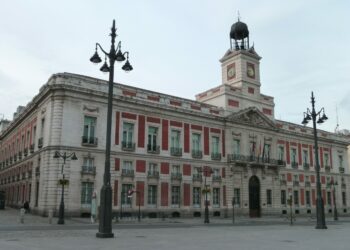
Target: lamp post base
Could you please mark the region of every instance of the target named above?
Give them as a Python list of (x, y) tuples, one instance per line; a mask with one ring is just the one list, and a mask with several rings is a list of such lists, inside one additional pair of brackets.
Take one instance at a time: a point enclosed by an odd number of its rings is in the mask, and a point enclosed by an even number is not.
[(99, 238), (113, 238), (114, 236), (114, 234), (112, 233), (104, 233), (98, 232), (97, 234), (96, 232), (96, 237)]
[(111, 238), (115, 236), (112, 232), (112, 190), (110, 185), (103, 185), (101, 189), (101, 198), (100, 200), (101, 204), (99, 218), (99, 232), (96, 233), (96, 237), (101, 238)]

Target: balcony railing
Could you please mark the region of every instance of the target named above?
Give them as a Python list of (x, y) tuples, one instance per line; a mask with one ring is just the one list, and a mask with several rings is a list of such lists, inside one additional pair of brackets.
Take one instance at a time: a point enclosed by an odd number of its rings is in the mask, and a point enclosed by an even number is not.
[(296, 162), (291, 162), (291, 167), (295, 169), (299, 168), (298, 167), (298, 163)]
[(331, 167), (327, 165), (325, 167), (325, 172), (329, 173), (331, 171)]
[(159, 172), (157, 171), (148, 171), (147, 176), (149, 178), (157, 178), (158, 180), (159, 176)]
[(148, 144), (147, 147), (147, 152), (150, 153), (155, 154), (159, 154), (160, 152), (160, 146), (156, 145)]
[(299, 181), (293, 181), (293, 186), (299, 186)]
[(222, 177), (217, 175), (213, 175), (212, 177), (212, 181), (215, 182), (221, 182), (222, 178)]
[(193, 174), (192, 177), (193, 181), (197, 181), (202, 182), (202, 175), (200, 174)]
[(200, 159), (204, 156), (203, 155), (201, 150), (192, 150), (192, 158)]
[(170, 150), (171, 155), (174, 156), (182, 156), (182, 148), (178, 147), (171, 147)]
[(182, 180), (182, 174), (180, 173), (171, 173), (171, 180)]
[(82, 166), (82, 172), (80, 173), (85, 174), (95, 174), (96, 172), (96, 167), (94, 166)]
[(213, 153), (215, 152), (211, 153), (211, 159), (214, 160), (221, 160), (221, 153)]
[(311, 168), (310, 167), (309, 163), (303, 163), (303, 167), (305, 171), (307, 171)]
[(85, 146), (91, 146), (96, 147), (98, 144), (98, 138), (94, 137), (84, 136), (82, 136), (82, 145)]
[(311, 185), (310, 181), (305, 181), (305, 187), (310, 187)]
[(134, 170), (128, 169), (122, 169), (122, 171), (121, 175), (124, 177), (134, 177)]
[(126, 141), (122, 141), (122, 150), (127, 151), (135, 151), (135, 143)]
[(344, 173), (345, 172), (345, 168), (343, 167), (339, 167), (339, 171), (340, 173)]
[(42, 137), (38, 139), (38, 148), (42, 148), (43, 146), (43, 137)]
[(272, 165), (281, 167), (285, 166), (285, 161), (268, 158), (258, 157), (253, 155), (247, 156), (239, 154), (228, 154), (227, 156), (228, 162), (244, 163), (268, 165)]
[(28, 148), (25, 148), (23, 152), (24, 156), (27, 156), (28, 154)]
[(31, 144), (29, 150), (30, 148), (30, 153), (34, 153), (35, 144)]
[(286, 185), (287, 184), (286, 180), (280, 180), (280, 185)]

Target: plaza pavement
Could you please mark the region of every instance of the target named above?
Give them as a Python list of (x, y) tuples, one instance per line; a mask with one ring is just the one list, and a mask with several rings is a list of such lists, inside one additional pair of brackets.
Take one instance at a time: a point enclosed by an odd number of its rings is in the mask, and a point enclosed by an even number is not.
[(292, 249), (320, 250), (327, 249), (350, 250), (350, 218), (341, 217), (339, 222), (333, 222), (331, 218), (327, 219), (328, 230), (314, 230), (315, 220), (308, 218), (297, 218), (294, 225), (290, 226), (288, 221), (283, 218), (270, 217), (257, 219), (237, 218), (233, 226), (231, 219), (212, 219), (210, 224), (203, 224), (202, 218), (194, 219), (144, 219), (140, 223), (134, 220), (125, 220), (113, 224), (113, 231), (116, 237), (109, 239), (100, 239), (95, 237), (98, 224), (91, 224), (88, 218), (68, 218), (65, 225), (57, 225), (57, 218), (53, 218), (52, 224), (48, 224), (48, 218), (26, 214), (24, 220), (24, 224), (19, 223), (19, 210), (9, 209), (0, 210), (0, 250), (18, 250), (22, 249), (29, 250), (61, 250), (72, 249), (77, 250), (108, 249), (129, 249), (156, 250), (160, 249), (173, 250), (178, 249), (201, 250), (232, 249), (236, 250), (257, 249), (268, 250), (281, 249), (285, 250)]

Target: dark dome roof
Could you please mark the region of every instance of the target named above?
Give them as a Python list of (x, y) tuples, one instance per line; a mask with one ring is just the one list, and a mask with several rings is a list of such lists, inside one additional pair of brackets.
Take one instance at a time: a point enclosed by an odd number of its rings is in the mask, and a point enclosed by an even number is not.
[(230, 37), (231, 39), (240, 40), (244, 39), (244, 38), (248, 37), (249, 34), (248, 27), (245, 23), (239, 21), (235, 23), (231, 26)]

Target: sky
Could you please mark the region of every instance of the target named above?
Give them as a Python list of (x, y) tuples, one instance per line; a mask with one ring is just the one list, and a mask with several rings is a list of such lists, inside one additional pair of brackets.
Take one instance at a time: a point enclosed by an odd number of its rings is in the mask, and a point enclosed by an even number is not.
[(113, 0), (98, 1), (94, 0), (0, 0), (0, 118), (11, 119), (18, 105), (26, 105), (38, 93), (41, 86), (55, 73), (67, 72), (85, 75), (107, 80), (109, 76), (99, 71), (99, 66), (94, 65), (88, 60), (94, 52), (96, 41), (108, 51), (110, 44), (110, 28), (115, 18), (117, 29), (117, 41), (122, 41), (122, 50), (130, 52), (130, 62), (135, 69), (129, 73), (122, 72), (120, 63), (116, 66), (115, 81), (124, 84), (194, 100), (195, 95), (221, 84), (221, 68), (219, 60), (229, 48), (229, 33), (231, 25), (237, 21), (239, 11), (242, 22), (247, 23), (250, 34), (250, 42), (262, 59), (260, 63), (261, 81), (261, 93), (275, 97), (275, 118), (300, 124), (307, 108), (311, 108), (310, 99), (312, 90), (315, 94), (317, 111), (324, 107), (329, 120), (317, 128), (334, 132), (338, 119), (340, 129), (350, 129), (350, 47), (349, 16), (350, 2), (345, 0), (332, 1), (318, 0), (259, 1), (241, 0), (175, 0), (171, 1), (157, 0), (135, 0), (131, 1)]

